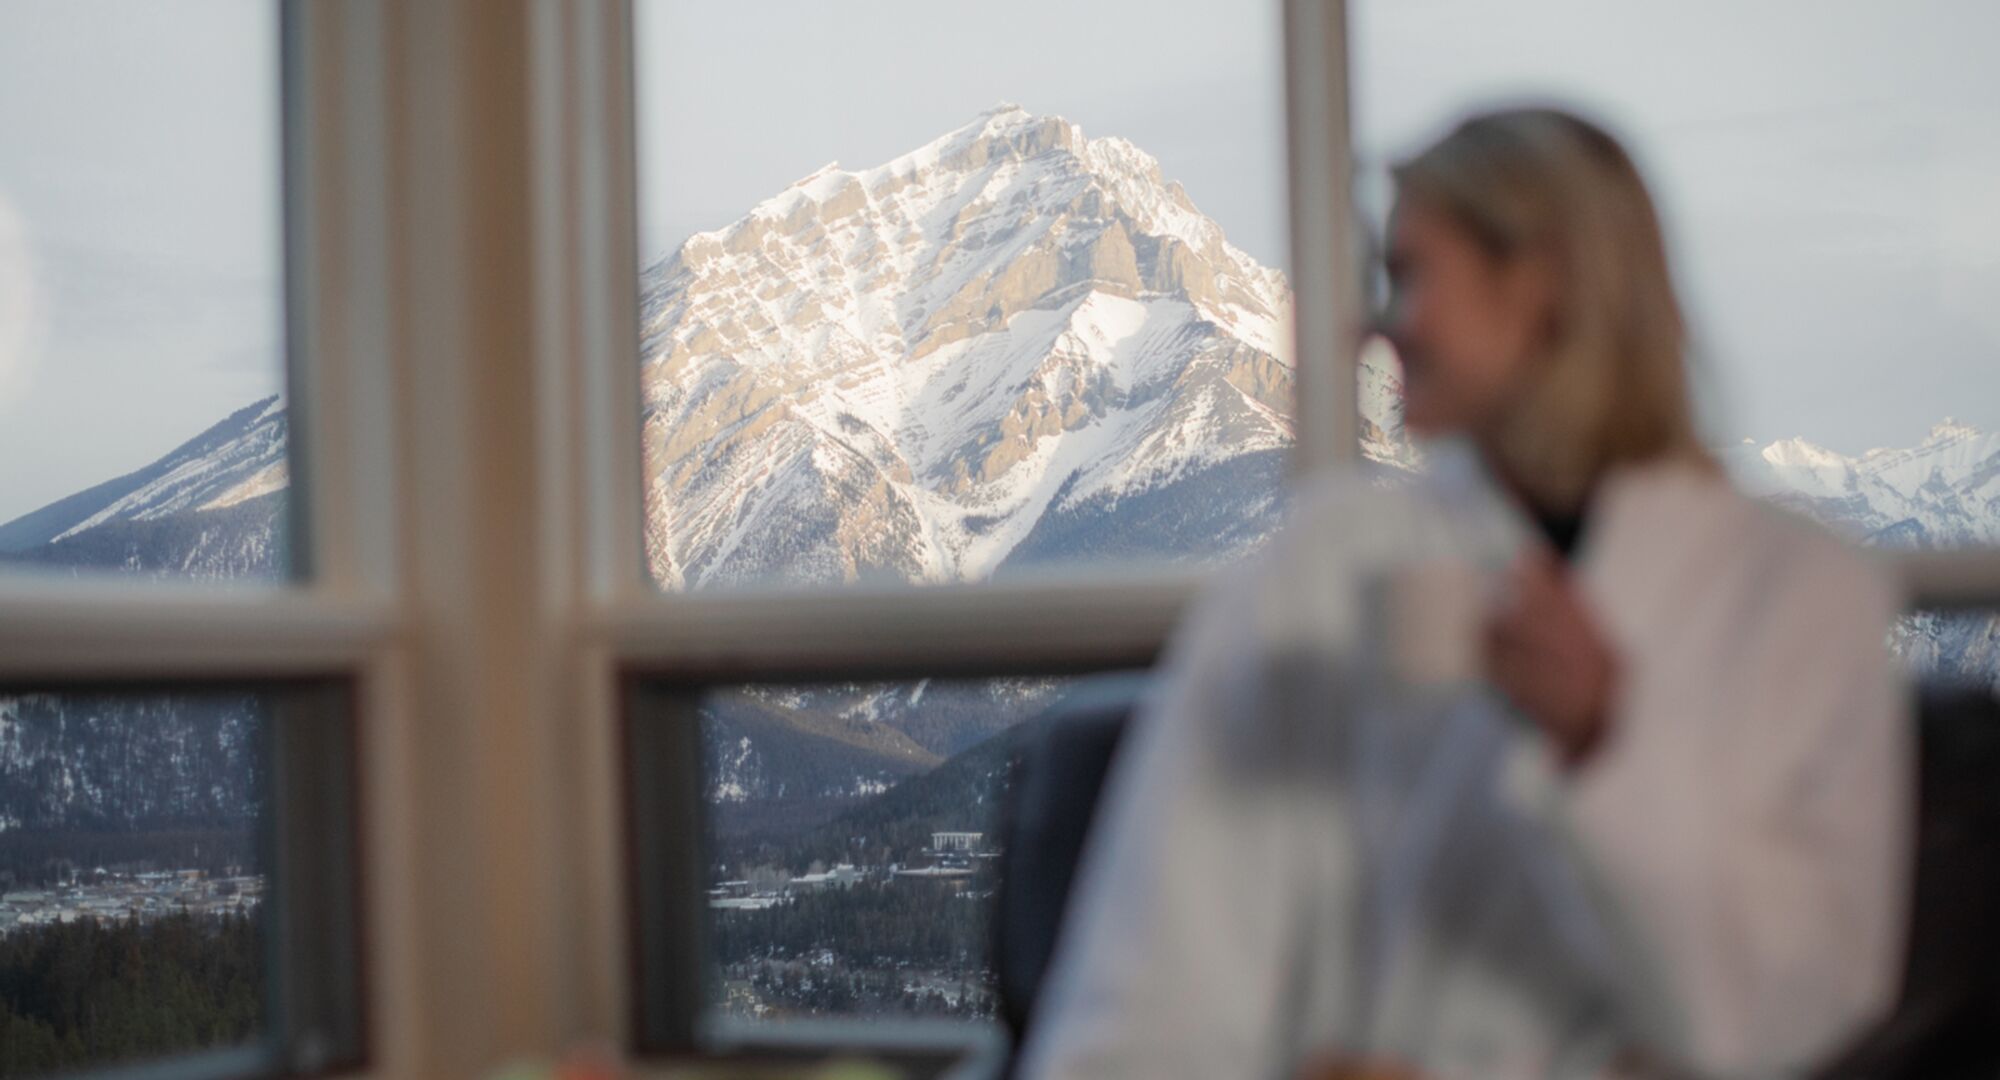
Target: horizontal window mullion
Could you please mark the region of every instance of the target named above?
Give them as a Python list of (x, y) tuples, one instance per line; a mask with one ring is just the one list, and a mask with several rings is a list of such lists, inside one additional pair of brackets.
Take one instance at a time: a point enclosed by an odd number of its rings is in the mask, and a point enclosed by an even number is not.
[(657, 595), (608, 609), (596, 619), (596, 632), (621, 666), (689, 680), (809, 677), (823, 673), (851, 677), (1065, 668), (1097, 668), (1147, 663), (1158, 652), (1198, 588), (1199, 577), (1189, 574), (1135, 580), (813, 592)]
[(1896, 563), (1912, 603), (1916, 607), (1929, 609), (2000, 608), (2000, 551), (1965, 550), (1945, 552), (1904, 553), (1896, 556)]
[(114, 583), (10, 582), (0, 585), (0, 677), (57, 677), (202, 676), (312, 673), (352, 669), (389, 643), (397, 620), (386, 606), (340, 603), (307, 593), (284, 590), (158, 588)]

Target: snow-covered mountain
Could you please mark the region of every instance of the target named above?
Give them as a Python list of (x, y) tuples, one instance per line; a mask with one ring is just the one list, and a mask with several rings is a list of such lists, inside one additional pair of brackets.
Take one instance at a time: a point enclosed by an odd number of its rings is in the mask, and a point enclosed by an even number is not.
[(1851, 457), (1794, 437), (1759, 448), (1748, 444), (1726, 455), (1731, 470), (1748, 491), (1794, 507), (1866, 543), (1892, 548), (1929, 549), (2000, 543), (2000, 433), (1991, 433), (1948, 419), (1934, 427), (1920, 445), (1905, 449), (1876, 449)]
[(722, 229), (696, 235), (646, 273), (643, 328), (648, 549), (655, 577), (670, 588), (741, 582), (823, 583), (870, 579), (930, 582), (985, 578), (1023, 563), (1083, 556), (1212, 557), (1256, 543), (1274, 523), (1283, 449), (1294, 440), (1287, 283), (1234, 247), (1145, 152), (1119, 137), (1088, 138), (1076, 124), (1005, 105), (895, 160), (857, 172), (826, 165)]
[(240, 409), (149, 465), (60, 500), (0, 526), (0, 558), (46, 565), (118, 569), (151, 576), (209, 579), (277, 576), (285, 568), (284, 493), (288, 485), (287, 418), (283, 397), (273, 396)]

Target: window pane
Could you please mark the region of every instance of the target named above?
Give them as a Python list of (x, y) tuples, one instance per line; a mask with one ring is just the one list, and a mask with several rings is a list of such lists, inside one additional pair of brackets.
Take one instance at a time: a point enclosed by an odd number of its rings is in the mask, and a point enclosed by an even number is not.
[(283, 504), (287, 480), (281, 244), (278, 5), (267, 0), (196, 0), (168, 5), (144, 0), (34, 0), (0, 5), (0, 459), (0, 564), (49, 570), (104, 569), (168, 578), (278, 577), (287, 570)]
[(1466, 109), (1525, 100), (1562, 102), (1602, 119), (1630, 144), (1659, 197), (1697, 340), (1709, 434), (1747, 485), (1877, 545), (1915, 549), (2000, 542), (2000, 246), (2000, 206), (1991, 193), (2000, 161), (2000, 69), (1985, 60), (1984, 44), (2000, 31), (2000, 8), (1975, 3), (1892, 5), (1793, 0), (1747, 5), (1714, 0), (1668, 5), (1610, 5), (1564, 0), (1492, 5), (1471, 0), (1354, 0), (1352, 12), (1358, 141), (1381, 210), (1385, 162), (1412, 151)]
[[(636, 711), (630, 729), (642, 1009), (642, 1042), (656, 1049), (671, 1049), (700, 1027), (667, 1012), (685, 1009), (716, 1019), (763, 1022), (821, 1019), (992, 1019), (998, 1003), (989, 940), (1017, 758), (1056, 725), (1112, 716), (1128, 705), (1137, 681), (1117, 676), (935, 679), (890, 682), (757, 684), (701, 690), (644, 684), (631, 696)], [(695, 936), (702, 941), (706, 971), (696, 980), (682, 958)], [(680, 846), (696, 834), (706, 837), (697, 851)]]
[(707, 1004), (726, 1015), (764, 1020), (825, 1017), (988, 1019), (995, 1008), (987, 953), (990, 906), (995, 889), (996, 815), (1020, 724), (1061, 702), (1069, 680), (1011, 679), (802, 686), (761, 686), (713, 692), (700, 702), (709, 829), (708, 935), (713, 971)]
[(637, 10), (646, 548), (653, 577), (666, 588), (988, 580), (1065, 562), (1223, 559), (1257, 544), (1273, 524), (1283, 457), (1295, 437), (1286, 248), (1279, 4), (1032, 1), (1000, 8), (914, 2), (701, 4), (642, 0)]
[(19, 1076), (199, 1050), (248, 1045), (263, 1036), (266, 1022), (265, 879), (259, 832), (267, 785), (262, 753), (266, 716), (263, 699), (239, 691), (163, 694), (49, 693), (0, 696), (0, 1076)]

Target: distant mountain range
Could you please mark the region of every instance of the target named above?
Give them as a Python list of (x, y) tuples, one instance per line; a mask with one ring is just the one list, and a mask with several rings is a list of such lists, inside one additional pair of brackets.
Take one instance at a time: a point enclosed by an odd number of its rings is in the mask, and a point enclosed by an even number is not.
[[(1119, 138), (1089, 138), (1072, 123), (1003, 106), (893, 161), (855, 172), (828, 165), (757, 205), (732, 225), (694, 236), (643, 273), (642, 330), (646, 551), (654, 577), (666, 588), (984, 580), (1059, 561), (1220, 560), (1255, 547), (1279, 522), (1285, 453), (1295, 440), (1288, 287), (1282, 274), (1239, 252), (1144, 151)], [(277, 397), (238, 410), (157, 462), (0, 526), (0, 559), (171, 578), (281, 577), (286, 565), (286, 407)], [(981, 694), (949, 686), (756, 689), (728, 695), (709, 709), (710, 793), (720, 801), (862, 797), (961, 752), (1055, 699), (1053, 682), (1004, 680)], [(1796, 439), (1724, 452), (1747, 488), (1878, 546), (1915, 549), (2000, 541), (2000, 436), (1946, 422), (1917, 447), (1847, 457)], [(1928, 669), (2000, 686), (2000, 621), (1920, 616), (1900, 628), (1898, 646)], [(1361, 365), (1365, 456), (1400, 466), (1415, 461), (1400, 429), (1400, 384), (1394, 363), (1377, 349)], [(12, 728), (0, 724), (0, 792), (26, 780), (27, 729), (18, 709)]]
[(1934, 427), (1919, 445), (1905, 449), (1876, 449), (1851, 458), (1796, 437), (1762, 447), (1742, 446), (1724, 456), (1733, 473), (1746, 490), (1802, 512), (1872, 546), (1921, 550), (2000, 544), (2000, 436), (1948, 419)]

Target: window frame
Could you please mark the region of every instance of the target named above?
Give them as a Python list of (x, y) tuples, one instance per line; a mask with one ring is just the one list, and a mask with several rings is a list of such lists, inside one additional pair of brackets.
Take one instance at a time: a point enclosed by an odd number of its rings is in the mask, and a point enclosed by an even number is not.
[[(269, 889), (264, 920), (271, 938), (265, 970), (270, 1005), (264, 1037), (254, 1044), (88, 1068), (93, 1075), (139, 1078), (302, 1076), (369, 1068), (371, 1017), (362, 807), (360, 717), (379, 649), (391, 636), (392, 619), (379, 598), (320, 570), (316, 552), (348, 549), (359, 528), (307, 511), (322, 475), (337, 476), (361, 456), (341, 440), (356, 427), (331, 392), (327, 408), (315, 411), (332, 436), (313, 434), (317, 424), (292, 425), (286, 453), (293, 494), (285, 508), (293, 561), (275, 582), (217, 584), (24, 574), (0, 576), (0, 687), (9, 693), (105, 693), (131, 695), (224, 690), (252, 694), (266, 704), (263, 758), (273, 780), (273, 800), (258, 824)], [(307, 222), (309, 103), (298, 0), (275, 6), (280, 129), (275, 172), (282, 187), (284, 362), (288, 398), (295, 403), (307, 384), (340, 382), (306, 363), (301, 310), (325, 299), (309, 268)]]
[[(733, 658), (746, 666), (782, 665), (792, 649), (839, 645), (857, 629), (882, 632), (885, 644), (968, 654), (1007, 643), (1025, 624), (1084, 650), (1098, 642), (1114, 648), (1135, 637), (1159, 643), (1206, 574), (1168, 566), (1056, 568), (1017, 582), (911, 586), (859, 585), (808, 589), (747, 587), (694, 593), (666, 593), (647, 578), (639, 546), (643, 525), (637, 290), (636, 131), (634, 117), (633, 0), (592, 0), (546, 22), (568, 94), (537, 102), (568, 122), (551, 123), (546, 153), (581, 189), (567, 194), (567, 212), (543, 218), (576, 258), (555, 272), (556, 281), (578, 283), (568, 328), (569, 355), (551, 351), (549, 361), (581, 368), (569, 380), (599, 438), (587, 448), (586, 504), (592, 572), (592, 626), (624, 659), (641, 664)], [(1291, 468), (1299, 476), (1358, 458), (1359, 444), (1353, 350), (1340, 344), (1361, 340), (1364, 283), (1356, 259), (1342, 257), (1343, 206), (1350, 205), (1343, 0), (1266, 0), (1283, 8), (1292, 279), (1295, 295), (1333, 295), (1339, 301), (1295, 311), (1299, 433)], [(919, 631), (946, 633), (953, 644), (920, 640)], [(1093, 609), (1100, 615), (1078, 627), (1077, 614)], [(1043, 619), (1025, 613), (1036, 605), (1048, 605)]]
[[(334, 677), (355, 687), (362, 902), (369, 1075), (466, 1075), (518, 1057), (555, 1057), (582, 1041), (632, 1046), (621, 688), (642, 675), (747, 683), (802, 670), (1026, 671), (1059, 659), (1079, 667), (1158, 651), (1203, 579), (1188, 570), (1064, 570), (1014, 584), (670, 595), (652, 587), (642, 557), (631, 0), (438, 0), (434, 3), (284, 0), (286, 270), (294, 501), (303, 517), (297, 580), (256, 587), (0, 578), (0, 681)], [(1354, 351), (1362, 320), (1362, 236), (1353, 227), (1344, 0), (1284, 0), (1293, 291), (1333, 300), (1297, 307), (1298, 470), (1306, 475), (1358, 457)], [(2000, 549), (1895, 556), (1916, 608), (2000, 607)]]
[[(569, 32), (598, 45), (571, 55), (589, 86), (575, 94), (571, 121), (559, 127), (553, 161), (609, 163), (609, 169), (577, 168), (587, 187), (596, 176), (598, 204), (579, 192), (570, 217), (550, 215), (555, 228), (583, 226), (562, 246), (583, 256), (562, 278), (586, 283), (578, 303), (617, 331), (575, 338), (573, 378), (598, 426), (624, 442), (595, 448), (609, 482), (592, 484), (591, 520), (613, 525), (598, 538), (591, 626), (629, 709), (673, 713), (655, 698), (724, 684), (904, 676), (1010, 675), (1031, 672), (1123, 669), (1153, 660), (1209, 573), (1166, 566), (1053, 568), (1017, 582), (666, 592), (648, 578), (636, 543), (643, 536), (636, 238), (633, 0), (607, 0), (579, 13)], [(1344, 72), (1345, 6), (1341, 0), (1267, 0), (1282, 6), (1292, 285), (1295, 295), (1334, 296), (1338, 302), (1294, 309), (1298, 438), (1290, 462), (1293, 475), (1305, 475), (1359, 458), (1355, 349), (1362, 336), (1362, 263), (1340, 244), (1352, 200)], [(915, 1047), (957, 1037), (975, 1054), (980, 1040), (948, 1024), (839, 1021), (781, 1030), (730, 1025), (708, 1029), (698, 1015), (640, 1016), (641, 997), (652, 996), (673, 1009), (700, 1009), (698, 966), (669, 993), (636, 964), (650, 930), (635, 911), (624, 921), (632, 942), (630, 1045), (639, 1053), (685, 1053), (701, 1034), (737, 1047), (846, 1042)], [(631, 887), (702, 864), (702, 836), (671, 836), (651, 844), (627, 835)], [(667, 774), (685, 779), (698, 749), (669, 737), (647, 752)], [(626, 716), (617, 745), (640, 753), (654, 738), (633, 739), (661, 716)], [(617, 824), (643, 821), (628, 803)], [(683, 927), (682, 950), (699, 937)]]
[(620, 676), (621, 829), (626, 845), (625, 922), (630, 939), (630, 1018), (633, 1052), (646, 1057), (677, 1058), (717, 1049), (757, 1051), (782, 1048), (876, 1046), (926, 1055), (954, 1046), (970, 1059), (992, 1054), (1004, 1043), (994, 1025), (945, 1020), (880, 1020), (839, 1018), (769, 1025), (708, 1015), (702, 995), (709, 960), (701, 920), (709, 853), (705, 822), (699, 711), (705, 693), (745, 687), (1035, 677), (1091, 679), (1147, 669), (1157, 660), (1159, 643), (1133, 642), (1123, 649), (1085, 652), (1061, 648), (1014, 648), (973, 658), (961, 653), (944, 662), (896, 648), (861, 656), (839, 653), (787, 658), (785, 665), (744, 670), (728, 663), (666, 666), (626, 665)]

